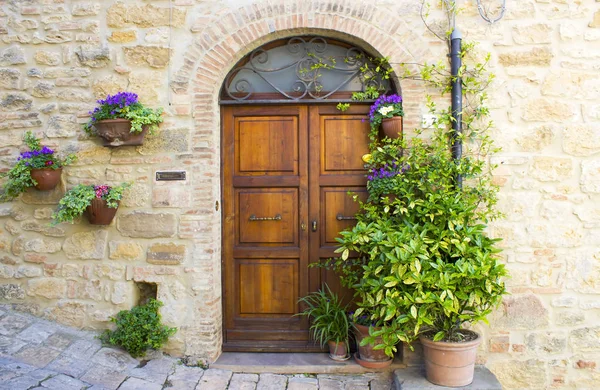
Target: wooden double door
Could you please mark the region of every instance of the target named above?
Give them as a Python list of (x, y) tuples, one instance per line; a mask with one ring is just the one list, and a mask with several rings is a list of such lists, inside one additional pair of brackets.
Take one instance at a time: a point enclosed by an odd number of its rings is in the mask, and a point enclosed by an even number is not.
[(350, 299), (351, 293), (342, 289), (337, 276), (328, 270), (308, 265), (334, 257), (337, 233), (355, 223), (354, 216), (359, 207), (347, 191), (366, 197), (366, 180), (362, 157), (368, 150), (368, 106), (353, 105), (347, 112), (341, 112), (331, 105), (287, 105), (283, 106), (226, 106), (222, 108), (223, 257), (224, 351), (310, 351), (318, 349), (309, 336), (307, 319), (295, 314), (302, 310), (297, 300), (325, 283)]

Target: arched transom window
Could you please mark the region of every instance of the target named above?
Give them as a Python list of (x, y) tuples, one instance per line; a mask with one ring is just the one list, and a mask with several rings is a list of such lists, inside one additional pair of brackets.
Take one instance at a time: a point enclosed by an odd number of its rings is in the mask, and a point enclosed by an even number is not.
[(311, 102), (329, 100), (341, 102), (350, 100), (354, 92), (364, 92), (370, 87), (374, 87), (382, 93), (394, 91), (393, 83), (381, 76), (381, 72), (377, 72), (378, 60), (361, 49), (345, 42), (312, 36), (301, 36), (275, 41), (256, 49), (239, 62), (226, 78), (221, 95), (221, 104), (246, 102), (251, 103), (263, 102), (278, 103)]

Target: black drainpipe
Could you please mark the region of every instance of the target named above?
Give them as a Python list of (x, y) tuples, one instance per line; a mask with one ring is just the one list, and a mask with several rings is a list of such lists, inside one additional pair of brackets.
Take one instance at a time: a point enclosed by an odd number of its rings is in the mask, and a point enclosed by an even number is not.
[[(461, 66), (461, 45), (462, 35), (455, 27), (450, 37), (451, 41), (450, 60), (451, 64), (452, 86), (451, 94), (452, 104), (452, 113), (453, 119), (452, 126), (453, 130), (452, 151), (453, 158), (458, 162), (462, 156), (462, 140), (458, 137), (462, 132), (462, 112), (463, 108), (462, 103), (462, 80), (459, 76), (459, 70)], [(462, 175), (458, 175), (456, 179), (456, 183), (459, 188), (462, 188)]]

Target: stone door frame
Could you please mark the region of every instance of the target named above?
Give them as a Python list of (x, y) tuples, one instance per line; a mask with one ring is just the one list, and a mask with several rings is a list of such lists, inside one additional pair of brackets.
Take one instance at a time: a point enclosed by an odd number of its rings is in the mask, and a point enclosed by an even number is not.
[[(181, 238), (194, 241), (193, 261), (194, 266), (189, 279), (194, 294), (186, 334), (186, 355), (201, 357), (209, 361), (215, 361), (222, 349), (221, 209), (221, 123), (219, 97), (222, 85), (227, 75), (237, 62), (252, 51), (270, 41), (301, 35), (318, 35), (348, 42), (376, 55), (389, 57), (391, 64), (423, 62), (423, 58), (430, 58), (426, 41), (409, 29), (399, 15), (389, 15), (373, 9), (367, 0), (353, 1), (351, 5), (340, 6), (336, 0), (317, 2), (296, 2), (280, 0), (281, 6), (274, 6), (272, 1), (260, 0), (255, 3), (225, 13), (208, 23), (203, 17), (194, 23), (192, 29), (198, 37), (189, 47), (182, 61), (185, 65), (176, 72), (170, 85), (173, 92), (173, 109), (180, 115), (193, 114), (192, 156), (186, 156), (193, 190), (190, 210), (197, 210), (180, 217)], [(417, 83), (403, 80), (402, 89), (405, 102), (420, 102), (425, 93)], [(418, 104), (405, 105), (406, 117), (414, 116), (414, 122), (406, 126), (416, 125), (420, 114)], [(397, 78), (394, 83), (401, 86)]]

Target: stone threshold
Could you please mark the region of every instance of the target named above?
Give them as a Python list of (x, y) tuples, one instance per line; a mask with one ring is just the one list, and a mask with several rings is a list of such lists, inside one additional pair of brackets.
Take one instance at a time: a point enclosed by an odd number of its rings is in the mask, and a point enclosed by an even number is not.
[(383, 369), (367, 369), (359, 365), (352, 358), (344, 362), (338, 362), (329, 358), (327, 353), (258, 353), (236, 352), (225, 352), (209, 367), (233, 371), (237, 373), (253, 373), (298, 374), (359, 374), (373, 372), (389, 372), (407, 367), (400, 359), (395, 359), (390, 367)]
[(393, 390), (459, 390), (502, 390), (502, 386), (493, 373), (483, 366), (475, 366), (474, 381), (470, 385), (461, 387), (448, 387), (435, 385), (427, 381), (425, 377), (424, 367), (412, 367), (395, 370), (393, 376)]

